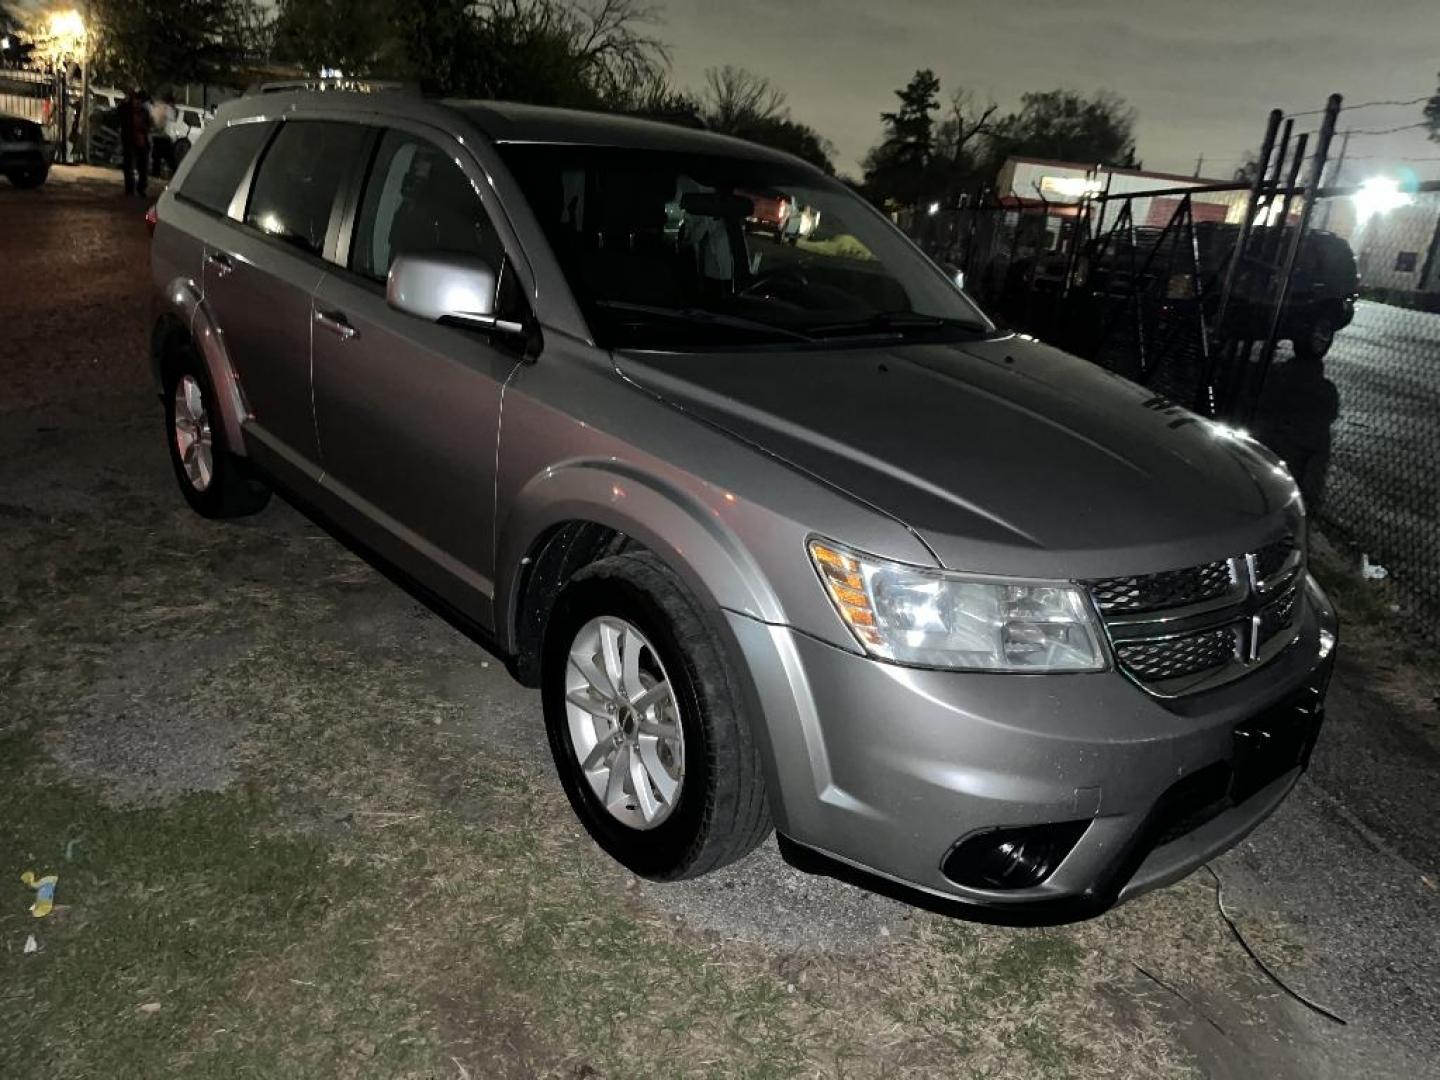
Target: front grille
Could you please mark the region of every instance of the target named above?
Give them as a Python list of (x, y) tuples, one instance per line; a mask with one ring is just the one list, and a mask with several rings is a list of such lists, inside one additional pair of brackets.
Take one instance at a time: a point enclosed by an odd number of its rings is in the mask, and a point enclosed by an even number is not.
[(1285, 594), (1261, 610), (1257, 637), (1262, 644), (1269, 641), (1292, 625), (1300, 589), (1298, 581), (1290, 587)]
[(1201, 674), (1229, 663), (1237, 657), (1237, 642), (1234, 627), (1226, 626), (1164, 639), (1117, 642), (1115, 649), (1117, 659), (1134, 677), (1146, 682), (1161, 682), (1176, 678)]
[(1198, 566), (1146, 575), (1114, 577), (1089, 581), (1088, 587), (1096, 605), (1102, 614), (1132, 614), (1186, 606), (1222, 597), (1234, 586), (1229, 560), (1218, 560)]

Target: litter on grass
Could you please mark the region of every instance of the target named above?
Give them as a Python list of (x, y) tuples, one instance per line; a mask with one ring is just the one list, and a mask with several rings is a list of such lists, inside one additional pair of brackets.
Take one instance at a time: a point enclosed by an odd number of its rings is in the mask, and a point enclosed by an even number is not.
[(1361, 575), (1365, 580), (1378, 581), (1388, 577), (1388, 569), (1379, 563), (1372, 563), (1369, 559), (1368, 554), (1362, 554), (1361, 561)]
[(54, 893), (58, 879), (58, 875), (47, 875), (37, 879), (33, 871), (26, 870), (21, 876), (21, 882), (37, 892), (36, 898), (29, 909), (35, 918), (41, 918), (50, 914), (54, 906)]

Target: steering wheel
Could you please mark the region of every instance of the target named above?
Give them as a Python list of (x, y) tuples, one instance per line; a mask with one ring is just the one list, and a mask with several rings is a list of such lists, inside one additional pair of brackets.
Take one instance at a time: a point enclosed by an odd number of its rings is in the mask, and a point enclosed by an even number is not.
[(740, 291), (739, 295), (750, 296), (771, 285), (787, 281), (800, 288), (808, 288), (810, 283), (806, 275), (799, 268), (792, 266), (778, 268), (762, 273), (751, 283)]

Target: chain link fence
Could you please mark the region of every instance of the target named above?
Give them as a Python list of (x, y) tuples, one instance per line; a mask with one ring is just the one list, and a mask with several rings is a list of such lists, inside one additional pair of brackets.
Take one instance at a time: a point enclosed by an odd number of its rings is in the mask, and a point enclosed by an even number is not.
[[(1324, 530), (1387, 569), (1397, 596), (1431, 640), (1440, 640), (1440, 249), (1440, 190), (1322, 198), (1317, 219), (1349, 238), (1360, 269), (1361, 293), (1352, 322), (1337, 333), (1320, 371), (1306, 374), (1289, 353), (1271, 371), (1253, 425), (1258, 435), (1280, 444), (1301, 439), (1297, 452), (1315, 455), (1316, 516)], [(1333, 417), (1328, 425), (1303, 419), (1311, 399), (1316, 415)]]

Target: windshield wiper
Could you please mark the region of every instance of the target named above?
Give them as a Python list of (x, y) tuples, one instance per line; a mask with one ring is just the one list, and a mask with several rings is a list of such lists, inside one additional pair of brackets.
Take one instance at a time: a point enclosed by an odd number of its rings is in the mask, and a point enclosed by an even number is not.
[(951, 327), (979, 332), (985, 330), (983, 326), (964, 321), (910, 312), (881, 312), (863, 319), (809, 326), (805, 330), (812, 335), (879, 334), (894, 334), (913, 329), (937, 329)]
[(774, 335), (798, 341), (810, 342), (815, 340), (807, 334), (757, 320), (753, 320), (696, 307), (679, 308), (638, 304), (611, 300), (596, 300), (595, 306), (604, 309), (646, 315), (673, 320), (717, 325)]

